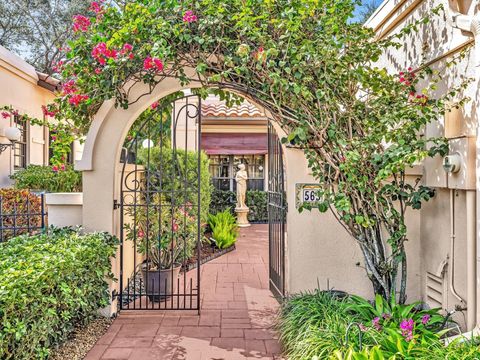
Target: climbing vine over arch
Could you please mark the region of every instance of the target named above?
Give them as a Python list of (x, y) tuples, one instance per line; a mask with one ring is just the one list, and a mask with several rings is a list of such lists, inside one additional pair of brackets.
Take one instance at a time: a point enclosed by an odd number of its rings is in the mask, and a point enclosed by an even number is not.
[(402, 37), (426, 20), (407, 26), (401, 33), (381, 41), (374, 41), (374, 32), (350, 20), (356, 3), (349, 0), (184, 0), (133, 0), (107, 5), (101, 2), (93, 2), (89, 14), (79, 15), (74, 18), (75, 38), (66, 51), (66, 60), (58, 64), (59, 72), (64, 80), (62, 92), (57, 100), (44, 113), (60, 122), (67, 118), (81, 134), (88, 130), (93, 116), (104, 101), (114, 98), (117, 106), (126, 108), (140, 98), (133, 97), (131, 90), (139, 81), (148, 84), (151, 90), (167, 77), (176, 77), (186, 86), (194, 80), (207, 87), (240, 93), (266, 107), (289, 135), (285, 140), (304, 149), (309, 165), (322, 188), (319, 211), (330, 209), (359, 245), (364, 256), (364, 266), (376, 293), (405, 303), (407, 274), (405, 213), (409, 207), (417, 209), (432, 196), (432, 191), (418, 183), (408, 184), (404, 171), (427, 157), (446, 153), (447, 145), (445, 139), (419, 136), (419, 132), (428, 124), (443, 115), (447, 102), (451, 103), (464, 83), (446, 93), (432, 97), (441, 74), (422, 67), (418, 70), (406, 69), (396, 75), (373, 65), (388, 47), (401, 47)]

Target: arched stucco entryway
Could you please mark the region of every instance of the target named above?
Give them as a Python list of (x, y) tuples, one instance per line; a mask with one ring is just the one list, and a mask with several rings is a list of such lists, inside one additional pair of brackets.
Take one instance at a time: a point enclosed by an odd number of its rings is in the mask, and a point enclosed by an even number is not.
[[(286, 191), (288, 207), (286, 224), (285, 279), (286, 292), (294, 292), (314, 288), (319, 285), (323, 288), (329, 286), (365, 295), (369, 294), (370, 284), (363, 272), (355, 265), (361, 258), (359, 251), (347, 233), (330, 213), (322, 214), (315, 212), (299, 213), (296, 209), (296, 183), (315, 183), (314, 178), (308, 169), (307, 162), (302, 150), (283, 146), (285, 166), (287, 170), (285, 174)], [(137, 100), (126, 109), (115, 107), (114, 100), (106, 101), (98, 111), (87, 135), (83, 157), (76, 165), (76, 169), (83, 171), (83, 225), (86, 231), (104, 231), (118, 235), (120, 224), (118, 213), (114, 208), (114, 202), (118, 197), (121, 168), (119, 160), (124, 139), (135, 120), (154, 102), (170, 94), (189, 88), (201, 87), (200, 83), (193, 82), (183, 87), (177, 78), (167, 78), (162, 81), (150, 93), (148, 86), (142, 83), (135, 84), (130, 90), (130, 97)], [(111, 261), (113, 273), (118, 279), (120, 269), (119, 256)], [(254, 98), (245, 94), (240, 94), (264, 111), (269, 118), (273, 119), (268, 110), (258, 105)], [(286, 135), (278, 124), (272, 121), (275, 130), (280, 137)], [(118, 290), (118, 283), (112, 283), (111, 290)], [(193, 69), (185, 69), (188, 76), (194, 74)], [(111, 305), (111, 313), (116, 312), (116, 303)], [(345, 271), (338, 272), (339, 267)]]

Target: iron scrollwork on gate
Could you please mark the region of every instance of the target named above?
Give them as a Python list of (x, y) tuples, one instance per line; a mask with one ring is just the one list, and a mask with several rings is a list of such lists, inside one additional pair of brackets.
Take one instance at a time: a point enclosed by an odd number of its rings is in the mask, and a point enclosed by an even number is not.
[[(201, 155), (200, 151), (201, 131), (201, 99), (195, 95), (188, 95), (146, 111), (133, 126), (127, 139), (128, 154), (134, 154), (125, 158), (134, 159), (133, 163), (124, 162), (121, 177), (120, 199), (118, 204), (121, 227), (119, 308), (123, 310), (200, 310), (201, 195), (200, 188)], [(192, 267), (192, 263), (196, 263), (194, 270), (187, 271)]]
[(281, 298), (285, 296), (285, 242), (286, 220), (287, 206), (286, 201), (283, 157), (283, 153), (281, 143), (272, 125), (269, 122), (268, 129), (268, 211), (269, 233), (269, 269), (270, 289), (276, 297)]

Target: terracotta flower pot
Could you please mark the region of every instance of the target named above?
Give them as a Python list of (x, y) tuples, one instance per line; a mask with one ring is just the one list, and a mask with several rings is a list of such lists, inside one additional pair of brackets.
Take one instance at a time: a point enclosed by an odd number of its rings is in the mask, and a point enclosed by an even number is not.
[(159, 301), (164, 299), (171, 295), (176, 293), (178, 289), (178, 282), (177, 280), (181, 269), (181, 265), (176, 265), (173, 269), (155, 270), (148, 270), (145, 268), (142, 269), (142, 275), (146, 293), (151, 301)]

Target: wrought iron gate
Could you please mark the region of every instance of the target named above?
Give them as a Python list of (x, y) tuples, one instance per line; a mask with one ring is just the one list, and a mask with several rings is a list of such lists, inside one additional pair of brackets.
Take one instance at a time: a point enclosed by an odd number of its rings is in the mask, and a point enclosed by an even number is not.
[(200, 190), (201, 155), (200, 151), (201, 113), (201, 99), (195, 95), (189, 95), (150, 109), (141, 115), (130, 131), (126, 146), (128, 150), (122, 170), (121, 179), (120, 199), (117, 205), (119, 209), (121, 227), (119, 308), (127, 310), (200, 310), (201, 201)]
[(286, 219), (287, 206), (286, 205), (284, 173), (283, 154), (280, 141), (272, 125), (268, 124), (268, 211), (269, 233), (269, 270), (270, 288), (274, 295), (282, 298), (285, 294), (285, 241)]

